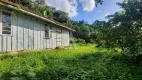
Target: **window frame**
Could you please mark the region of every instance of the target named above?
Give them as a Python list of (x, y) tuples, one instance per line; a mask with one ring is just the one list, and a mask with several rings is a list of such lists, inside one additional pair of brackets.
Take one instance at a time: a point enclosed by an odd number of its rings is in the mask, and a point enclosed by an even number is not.
[[(12, 36), (12, 14), (13, 12), (12, 11), (8, 11), (6, 10), (0, 9), (0, 16), (1, 14), (0, 20), (1, 24), (0, 25), (1, 26), (0, 29), (0, 35), (5, 36)], [(9, 34), (3, 34), (3, 28), (2, 30), (3, 26), (3, 22), (2, 21), (3, 17), (2, 19), (3, 13), (3, 12), (7, 13), (11, 15), (10, 18), (11, 16), (11, 26), (10, 24), (11, 30), (10, 29), (11, 33)]]
[(49, 33), (50, 31), (50, 35), (49, 35), (51, 39), (52, 37), (52, 26), (48, 27), (50, 28)]
[[(44, 36), (44, 39), (51, 39), (52, 37), (51, 35), (52, 35), (52, 30), (51, 29), (52, 27), (48, 25), (45, 25), (45, 31), (44, 32), (45, 32), (45, 36)], [(46, 32), (48, 32), (48, 37), (46, 36)], [(48, 29), (48, 31), (46, 31)], [(46, 28), (48, 28), (46, 29)]]

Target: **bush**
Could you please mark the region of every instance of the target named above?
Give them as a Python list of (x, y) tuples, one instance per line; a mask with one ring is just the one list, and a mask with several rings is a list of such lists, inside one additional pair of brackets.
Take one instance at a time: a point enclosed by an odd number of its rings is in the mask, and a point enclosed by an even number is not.
[(4, 74), (2, 77), (3, 80), (37, 80), (36, 76), (36, 72), (35, 74), (34, 72), (29, 70), (27, 71), (28, 70), (24, 70), (20, 69), (22, 70), (12, 70)]
[(42, 70), (42, 71), (37, 73), (37, 76), (38, 80), (46, 80), (44, 79), (51, 80), (61, 80), (66, 79), (69, 74), (70, 70), (71, 69), (67, 66), (61, 65), (60, 64), (57, 66), (55, 66), (51, 68), (52, 67), (47, 67)]
[(87, 44), (86, 43), (84, 39), (79, 39), (75, 38), (74, 41), (75, 39), (75, 43), (83, 44)]
[(104, 43), (105, 45), (105, 41), (104, 40), (100, 40), (100, 42), (99, 40), (96, 47), (105, 47)]

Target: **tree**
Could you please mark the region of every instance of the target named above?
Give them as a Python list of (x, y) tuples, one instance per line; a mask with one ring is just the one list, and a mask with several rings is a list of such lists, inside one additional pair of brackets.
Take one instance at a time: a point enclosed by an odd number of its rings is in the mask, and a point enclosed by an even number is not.
[(96, 20), (97, 21), (93, 22), (94, 23), (90, 26), (95, 30), (91, 33), (90, 37), (92, 40), (98, 44), (98, 46), (102, 46), (105, 42), (106, 34), (109, 30), (110, 28), (110, 24), (109, 23), (104, 21), (100, 21)]
[(57, 9), (54, 13), (53, 11), (53, 14), (55, 18), (55, 20), (56, 20), (62, 23), (66, 23), (70, 21), (70, 17), (69, 19), (68, 14), (62, 11), (58, 10)]
[(124, 2), (122, 3), (118, 3), (118, 5), (122, 7), (125, 10), (118, 12), (117, 12), (113, 15), (108, 16), (109, 20), (110, 19), (109, 21), (112, 25), (111, 29), (109, 33), (106, 35), (110, 38), (107, 38), (108, 43), (112, 46), (112, 45), (115, 46), (119, 47), (124, 51), (122, 52), (126, 52), (126, 51), (132, 54), (138, 54), (140, 52), (140, 48), (142, 48), (142, 4), (141, 6), (142, 2), (141, 0), (124, 0)]
[[(17, 3), (21, 5), (25, 6), (30, 9), (34, 11), (44, 17), (48, 17), (49, 18), (54, 19), (59, 22), (65, 24), (65, 25), (70, 27), (71, 25), (74, 29), (75, 27), (76, 32), (74, 32), (74, 36), (77, 38), (85, 39), (86, 42), (89, 42), (90, 37), (91, 39), (90, 34), (95, 30), (91, 27), (90, 26), (92, 25), (90, 25), (86, 22), (84, 20), (80, 21), (73, 21), (68, 17), (68, 13), (58, 10), (55, 9), (55, 8), (47, 6), (45, 6), (45, 0), (9, 0), (15, 3)], [(95, 0), (96, 2), (96, 6), (100, 3), (101, 5), (102, 1), (103, 0)]]
[(46, 4), (45, 0), (35, 0), (34, 2), (36, 5), (45, 6)]
[(8, 0), (10, 1), (18, 4), (22, 4), (23, 6), (30, 7), (32, 2), (31, 0)]
[(102, 4), (103, 2), (103, 0), (95, 0), (95, 3), (96, 7), (99, 3)]
[(92, 28), (96, 30), (97, 29), (99, 29), (103, 27), (107, 24), (105, 21), (99, 21), (97, 20), (94, 22), (93, 23), (91, 26)]

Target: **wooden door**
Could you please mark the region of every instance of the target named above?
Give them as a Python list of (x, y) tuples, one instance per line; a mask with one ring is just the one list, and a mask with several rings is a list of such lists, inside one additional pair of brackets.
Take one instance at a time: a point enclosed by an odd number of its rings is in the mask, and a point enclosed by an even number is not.
[(62, 44), (62, 29), (57, 28), (56, 31), (56, 46), (61, 46)]

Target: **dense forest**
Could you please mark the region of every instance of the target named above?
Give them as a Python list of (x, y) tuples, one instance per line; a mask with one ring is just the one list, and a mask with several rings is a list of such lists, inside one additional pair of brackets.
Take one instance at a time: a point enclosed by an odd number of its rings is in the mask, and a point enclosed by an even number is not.
[[(64, 11), (56, 10), (55, 8), (45, 5), (45, 1), (43, 0), (33, 0), (35, 1), (29, 0), (9, 0), (11, 1), (18, 4), (22, 5), (28, 8), (45, 17), (58, 21), (63, 24), (73, 28), (77, 31), (73, 33), (76, 35), (74, 35), (76, 42), (96, 43), (100, 46), (108, 48), (112, 48), (116, 47), (121, 48), (123, 52), (133, 54), (137, 54), (141, 52), (142, 42), (142, 1), (140, 0), (125, 0), (121, 3), (116, 3), (124, 10), (114, 13), (116, 14), (109, 15), (105, 18), (108, 18), (109, 20), (108, 22), (104, 21), (94, 21), (93, 24), (89, 24), (85, 21), (84, 20), (80, 21), (74, 21), (69, 18), (67, 13), (63, 12)], [(100, 4), (102, 4), (103, 6), (103, 1), (101, 0), (96, 0), (96, 6)]]

